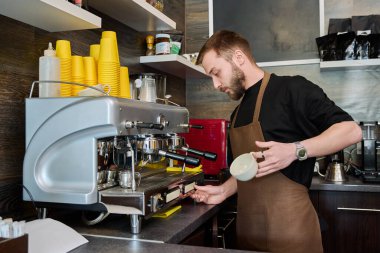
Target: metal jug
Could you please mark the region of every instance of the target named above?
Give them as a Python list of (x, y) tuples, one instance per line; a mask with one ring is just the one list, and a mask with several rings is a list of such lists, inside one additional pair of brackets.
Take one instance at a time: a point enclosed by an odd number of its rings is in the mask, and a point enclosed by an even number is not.
[(157, 96), (156, 92), (156, 88), (155, 79), (150, 77), (146, 77), (142, 80), (142, 84), (140, 90), (139, 99), (142, 101), (152, 102), (156, 102)]
[(159, 74), (153, 73), (142, 73), (140, 74), (131, 75), (131, 94), (132, 99), (138, 99), (143, 101), (152, 102), (156, 102), (157, 99), (161, 100), (165, 100), (166, 90), (166, 75)]
[(340, 163), (336, 161), (330, 163), (327, 168), (325, 174), (322, 174), (320, 171), (318, 166), (318, 174), (323, 177), (326, 181), (335, 182), (343, 182), (347, 181), (347, 177), (345, 172), (345, 168), (343, 163)]

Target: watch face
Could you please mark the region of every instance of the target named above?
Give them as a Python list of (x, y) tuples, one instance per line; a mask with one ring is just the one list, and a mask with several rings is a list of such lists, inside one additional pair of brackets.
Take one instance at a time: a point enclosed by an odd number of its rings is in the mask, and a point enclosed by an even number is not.
[(302, 149), (300, 149), (298, 153), (299, 157), (305, 157), (306, 153), (306, 150)]

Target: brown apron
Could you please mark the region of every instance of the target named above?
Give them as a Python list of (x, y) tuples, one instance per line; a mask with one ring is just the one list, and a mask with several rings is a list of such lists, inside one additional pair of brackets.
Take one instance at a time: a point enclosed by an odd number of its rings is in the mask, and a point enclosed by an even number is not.
[[(269, 175), (251, 180), (246, 182), (238, 181), (237, 232), (238, 249), (274, 252), (288, 253), (323, 252), (320, 229), (317, 215), (308, 195), (308, 189), (304, 186), (295, 182), (288, 178), (279, 171)], [(241, 154), (261, 150), (255, 145), (255, 141), (265, 141), (262, 133), (260, 122), (258, 121), (264, 92), (271, 75), (265, 72), (257, 99), (252, 123), (236, 128), (234, 127), (239, 108), (235, 114), (230, 131), (230, 138), (232, 147), (233, 157), (235, 158)]]

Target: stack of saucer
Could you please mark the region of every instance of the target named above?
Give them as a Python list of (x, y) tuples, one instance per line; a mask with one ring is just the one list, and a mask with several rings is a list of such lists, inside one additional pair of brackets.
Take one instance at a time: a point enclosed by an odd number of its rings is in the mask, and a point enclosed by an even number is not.
[[(71, 82), (71, 74), (72, 69), (71, 64), (72, 64), (71, 60), (71, 48), (70, 41), (64, 40), (57, 40), (56, 43), (56, 55), (60, 60), (60, 80), (62, 81)], [(62, 97), (66, 97), (71, 96), (72, 92), (72, 86), (73, 85), (61, 83), (61, 95)]]

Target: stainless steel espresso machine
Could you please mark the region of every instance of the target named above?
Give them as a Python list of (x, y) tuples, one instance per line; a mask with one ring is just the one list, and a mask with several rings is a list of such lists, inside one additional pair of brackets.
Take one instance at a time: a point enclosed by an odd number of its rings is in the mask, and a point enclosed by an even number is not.
[(142, 218), (147, 218), (177, 203), (194, 189), (194, 184), (203, 181), (203, 173), (198, 171), (190, 172), (183, 170), (168, 171), (167, 167), (178, 161), (183, 161), (183, 169), (185, 164), (199, 165), (201, 159), (186, 154), (191, 152), (209, 159), (216, 159), (216, 156), (210, 153), (190, 149), (177, 133), (187, 133), (189, 126), (189, 113), (187, 108), (113, 97), (104, 96), (100, 97), (40, 98), (26, 98), (26, 150), (23, 167), (23, 183), (28, 191), (24, 191), (22, 199), (29, 201), (33, 200), (38, 207), (61, 207), (100, 212), (100, 216), (88, 223), (93, 224), (101, 221), (110, 213), (130, 215), (131, 233), (140, 233)]

